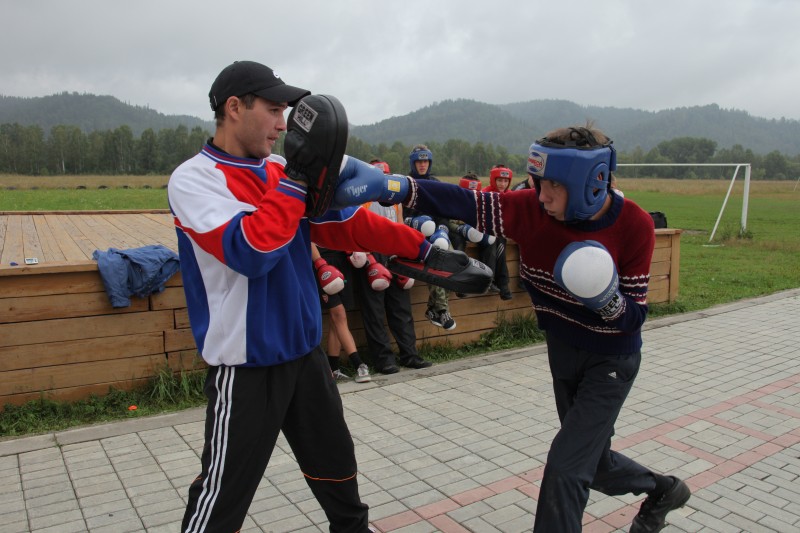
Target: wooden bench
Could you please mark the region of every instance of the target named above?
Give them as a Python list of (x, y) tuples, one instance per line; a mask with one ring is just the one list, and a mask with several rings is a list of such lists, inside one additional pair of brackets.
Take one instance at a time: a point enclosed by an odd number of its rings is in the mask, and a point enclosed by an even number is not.
[[(91, 254), (95, 249), (132, 248), (159, 242), (175, 250), (176, 240), (171, 218), (167, 212), (78, 214), (0, 213), (0, 405), (19, 404), (42, 397), (60, 400), (74, 400), (107, 393), (110, 387), (127, 389), (144, 384), (167, 365), (174, 371), (202, 368), (205, 364), (198, 358), (190, 330), (180, 274), (170, 279), (164, 291), (146, 298), (133, 298), (129, 308), (112, 308)], [(427, 285), (418, 283), (410, 290), (418, 343), (438, 344), (446, 342), (456, 346), (473, 341), (494, 328), (499, 317), (532, 314), (529, 296), (517, 286), (518, 252), (515, 243), (509, 243), (507, 255), (513, 300), (503, 301), (495, 294), (450, 299), (451, 312), (458, 324), (451, 333), (430, 324), (424, 316), (427, 299)], [(650, 303), (674, 301), (677, 296), (680, 230), (657, 230), (650, 286)], [(358, 310), (349, 314), (349, 323), (359, 347), (366, 343)], [(40, 264), (26, 267), (23, 257), (38, 257)], [(327, 314), (323, 320), (327, 333)]]

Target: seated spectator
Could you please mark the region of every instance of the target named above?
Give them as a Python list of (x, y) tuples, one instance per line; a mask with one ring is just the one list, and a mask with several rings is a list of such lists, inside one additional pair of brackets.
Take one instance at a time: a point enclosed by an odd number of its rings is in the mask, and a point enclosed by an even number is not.
[[(414, 280), (391, 274), (385, 267), (388, 258), (379, 254), (361, 254), (355, 253), (350, 256), (353, 266), (361, 268), (361, 276), (358, 270), (353, 272), (353, 281), (361, 312), (369, 352), (375, 371), (384, 374), (398, 373), (397, 360), (401, 366), (418, 369), (428, 367), (432, 364), (419, 356), (416, 345), (416, 335), (411, 305), (410, 292)], [(363, 205), (364, 207), (395, 222), (402, 221), (402, 205), (396, 205), (385, 207), (376, 202)], [(396, 359), (384, 322), (384, 317), (389, 329), (397, 344), (399, 353)], [(382, 167), (385, 173), (389, 173), (388, 165), (383, 163)]]
[(355, 341), (349, 327), (347, 317), (347, 310), (353, 307), (352, 288), (348, 286), (344, 272), (348, 272), (352, 278), (344, 252), (329, 250), (317, 246), (312, 243), (311, 248), (312, 258), (316, 272), (321, 304), (322, 308), (328, 310), (330, 319), (327, 346), (328, 361), (334, 378), (338, 381), (351, 379), (341, 370), (339, 362), (342, 350), (347, 356), (348, 361), (355, 371), (355, 380), (358, 384), (371, 381), (368, 367), (361, 359), (357, 351)]
[[(509, 276), (505, 252), (507, 240), (503, 237), (497, 237), (494, 243), (481, 247), (479, 257), (482, 262), (491, 268), (494, 274), (494, 282), (489, 291), (499, 292), (501, 299), (510, 300), (513, 296), (509, 288)], [(497, 164), (490, 170), (490, 185), (483, 189), (484, 192), (496, 192), (502, 194), (508, 191), (514, 173), (503, 164)]]

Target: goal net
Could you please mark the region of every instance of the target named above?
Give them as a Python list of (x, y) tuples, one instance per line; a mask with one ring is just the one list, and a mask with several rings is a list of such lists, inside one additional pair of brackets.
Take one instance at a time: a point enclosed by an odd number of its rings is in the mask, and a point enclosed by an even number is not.
[(716, 232), (723, 215), (725, 208), (734, 186), (736, 178), (739, 174), (740, 169), (744, 168), (744, 181), (743, 198), (741, 218), (739, 234), (741, 236), (745, 234), (747, 226), (747, 220), (751, 167), (751, 163), (739, 163), (721, 164), (707, 163), (703, 164), (699, 163), (687, 163), (683, 164), (675, 163), (619, 163), (616, 167), (732, 167), (734, 168), (728, 189), (722, 204), (720, 211), (710, 235), (709, 242), (713, 241)]

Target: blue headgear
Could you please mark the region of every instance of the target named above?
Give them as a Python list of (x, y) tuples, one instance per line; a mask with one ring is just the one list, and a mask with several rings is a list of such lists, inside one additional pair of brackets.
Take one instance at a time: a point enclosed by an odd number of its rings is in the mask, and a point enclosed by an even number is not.
[(551, 140), (545, 137), (533, 143), (530, 148), (526, 171), (534, 178), (538, 190), (538, 179), (547, 179), (558, 183), (567, 188), (568, 196), (565, 221), (588, 220), (602, 208), (610, 187), (611, 171), (616, 170), (616, 153), (611, 141), (603, 145), (587, 146), (586, 138), (577, 141), (560, 142)]
[(409, 157), (410, 166), (410, 170), (412, 175), (417, 175), (415, 164), (415, 162), (419, 160), (431, 162), (428, 168), (428, 173), (430, 173), (432, 167), (433, 159), (433, 155), (431, 151), (427, 149), (416, 149), (412, 151)]

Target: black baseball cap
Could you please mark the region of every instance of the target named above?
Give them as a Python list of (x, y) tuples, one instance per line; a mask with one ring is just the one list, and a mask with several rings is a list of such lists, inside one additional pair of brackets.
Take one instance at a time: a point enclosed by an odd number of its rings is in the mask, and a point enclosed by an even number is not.
[(262, 64), (251, 61), (236, 61), (222, 70), (213, 83), (209, 94), (211, 109), (215, 110), (233, 96), (239, 97), (251, 93), (274, 102), (286, 102), (292, 107), (302, 98), (310, 94), (310, 91), (285, 84), (272, 69)]

